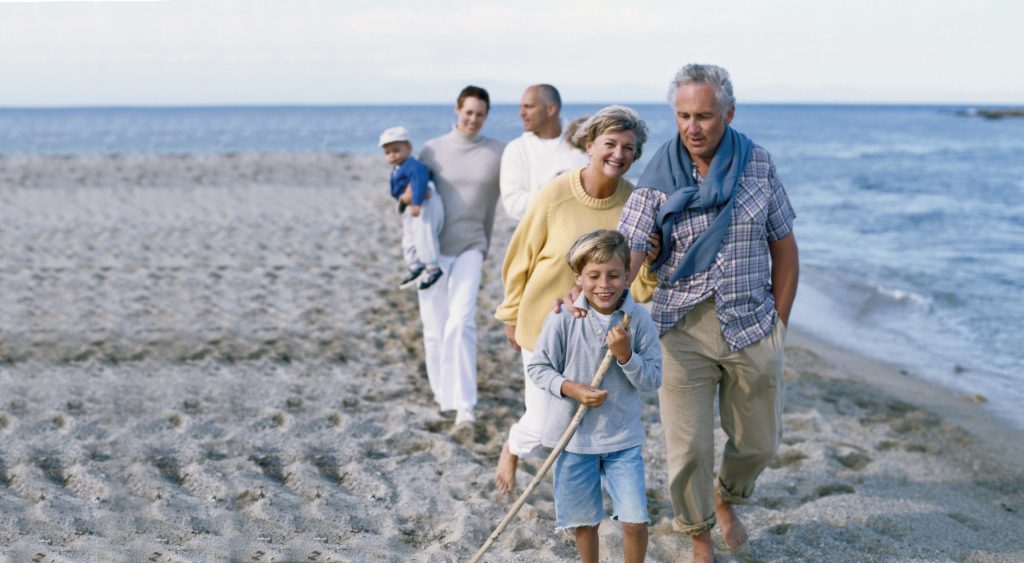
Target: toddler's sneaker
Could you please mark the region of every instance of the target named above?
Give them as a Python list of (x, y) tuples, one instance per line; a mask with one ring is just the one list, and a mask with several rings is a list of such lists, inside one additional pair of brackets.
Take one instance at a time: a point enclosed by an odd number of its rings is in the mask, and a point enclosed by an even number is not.
[(426, 276), (419, 284), (418, 289), (422, 291), (427, 289), (434, 285), (443, 275), (443, 271), (439, 268), (432, 271), (427, 272)]
[(422, 275), (425, 269), (422, 265), (414, 269), (409, 270), (406, 276), (401, 279), (400, 286), (401, 289), (405, 289), (413, 287)]

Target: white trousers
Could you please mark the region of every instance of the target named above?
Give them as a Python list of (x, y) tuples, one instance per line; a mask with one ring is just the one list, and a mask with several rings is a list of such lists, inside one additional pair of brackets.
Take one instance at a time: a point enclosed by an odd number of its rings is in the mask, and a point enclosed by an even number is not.
[(425, 199), (421, 207), (421, 213), (419, 217), (412, 216), (410, 209), (406, 208), (402, 215), (403, 233), (401, 244), (404, 258), (410, 270), (414, 270), (422, 266), (432, 269), (437, 268), (440, 253), (438, 239), (444, 220), (443, 204), (431, 185), (429, 192), (431, 197)]
[(541, 444), (545, 421), (546, 390), (537, 387), (529, 377), (526, 370), (534, 354), (528, 350), (522, 347), (523, 371), (525, 378), (524, 390), (526, 411), (517, 422), (512, 425), (508, 436), (509, 451), (514, 455), (521, 457), (527, 456), (534, 452)]
[(477, 401), (477, 327), (475, 318), (477, 298), (481, 281), (483, 254), (478, 250), (469, 250), (455, 257), (440, 255), (440, 266), (446, 275), (429, 289), (418, 292), (421, 319), (423, 328), (427, 373), (434, 396), (442, 411), (457, 410), (473, 410)]

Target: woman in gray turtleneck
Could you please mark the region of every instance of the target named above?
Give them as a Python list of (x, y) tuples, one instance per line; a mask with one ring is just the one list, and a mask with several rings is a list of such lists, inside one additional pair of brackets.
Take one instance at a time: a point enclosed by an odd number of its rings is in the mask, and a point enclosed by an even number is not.
[(430, 168), (445, 211), (444, 223), (440, 236), (440, 265), (445, 277), (429, 288), (418, 293), (423, 329), (427, 371), (431, 388), (442, 411), (457, 411), (456, 424), (475, 422), (474, 410), (477, 398), (477, 329), (475, 319), (477, 297), (480, 285), (483, 259), (488, 250), (499, 192), (499, 169), (504, 143), (479, 134), (489, 112), (489, 95), (485, 89), (468, 85), (459, 95), (456, 107), (457, 122), (451, 132), (426, 142), (419, 159)]

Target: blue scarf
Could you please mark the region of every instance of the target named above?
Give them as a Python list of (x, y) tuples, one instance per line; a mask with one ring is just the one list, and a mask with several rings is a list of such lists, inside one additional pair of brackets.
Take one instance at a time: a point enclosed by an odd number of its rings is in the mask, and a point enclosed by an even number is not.
[(642, 174), (636, 187), (657, 189), (670, 195), (659, 211), (655, 225), (661, 232), (662, 245), (660, 254), (650, 267), (656, 271), (671, 255), (672, 235), (675, 222), (683, 210), (706, 210), (725, 205), (709, 226), (696, 240), (683, 257), (682, 263), (670, 279), (671, 283), (709, 269), (721, 248), (731, 220), (735, 190), (743, 171), (750, 159), (754, 144), (749, 138), (727, 126), (725, 133), (715, 153), (704, 181), (697, 187), (692, 175), (693, 164), (678, 134), (660, 147)]

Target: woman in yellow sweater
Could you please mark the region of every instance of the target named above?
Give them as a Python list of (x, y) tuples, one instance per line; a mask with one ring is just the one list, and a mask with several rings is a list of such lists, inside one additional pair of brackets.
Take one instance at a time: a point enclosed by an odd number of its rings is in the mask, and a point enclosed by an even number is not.
[[(524, 373), (545, 319), (553, 304), (573, 282), (573, 274), (566, 261), (566, 255), (573, 242), (584, 234), (597, 229), (615, 229), (622, 209), (634, 186), (623, 177), (634, 161), (640, 157), (647, 134), (646, 125), (632, 109), (620, 106), (610, 106), (602, 109), (579, 126), (571, 141), (585, 150), (591, 159), (587, 167), (561, 174), (538, 193), (512, 236), (503, 264), (504, 299), (494, 316), (505, 324), (505, 333), (512, 347), (522, 353)], [(544, 392), (525, 377), (526, 412), (511, 428), (501, 454), (495, 480), (498, 490), (509, 495), (514, 487), (518, 457), (529, 453), (541, 444), (544, 420)], [(631, 289), (637, 302), (649, 300), (654, 288), (647, 276), (639, 275)]]

